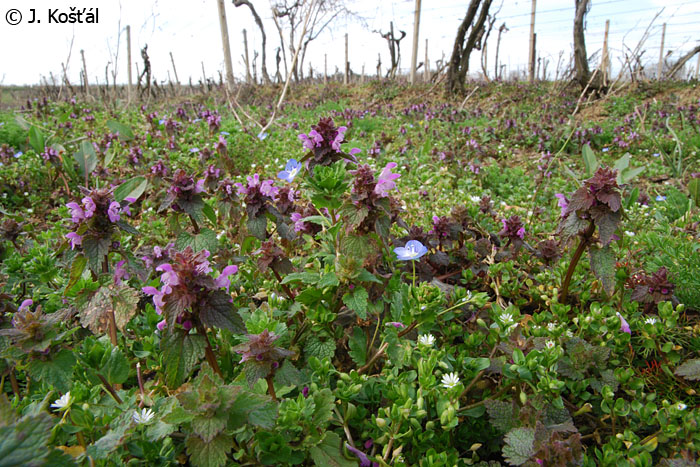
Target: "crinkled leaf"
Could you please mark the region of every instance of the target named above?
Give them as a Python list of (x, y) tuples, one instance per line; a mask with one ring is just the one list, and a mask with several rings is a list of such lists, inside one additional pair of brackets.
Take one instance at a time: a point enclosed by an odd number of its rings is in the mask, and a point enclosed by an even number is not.
[(686, 379), (691, 381), (695, 381), (700, 380), (700, 358), (696, 358), (687, 361), (677, 367), (674, 373), (676, 376), (680, 376)]
[(186, 334), (179, 332), (174, 332), (167, 334), (161, 342), (161, 346), (163, 353), (163, 361), (165, 368), (165, 377), (166, 383), (170, 388), (175, 388), (180, 386), (205, 354), (206, 341), (204, 336), (192, 334)]
[(588, 227), (589, 223), (588, 221), (577, 216), (575, 212), (571, 212), (566, 218), (562, 220), (558, 228), (558, 232), (562, 235), (564, 241), (568, 240), (568, 239), (577, 235), (582, 232)]
[(102, 264), (104, 259), (109, 252), (109, 250), (111, 243), (108, 238), (95, 238), (90, 236), (83, 239), (82, 246), (83, 246), (83, 250), (88, 259), (88, 263), (91, 270), (97, 274), (101, 272)]
[(509, 401), (503, 401), (499, 400), (487, 399), (485, 405), (489, 416), (489, 420), (492, 426), (503, 432), (506, 432), (514, 427), (517, 420), (515, 413), (513, 402)]
[(118, 329), (124, 332), (127, 324), (133, 318), (137, 311), (138, 303), (140, 299), (140, 294), (134, 289), (128, 286), (122, 285), (113, 290), (113, 295), (112, 297), (114, 306), (115, 320)]
[(335, 398), (332, 391), (327, 388), (325, 388), (313, 394), (313, 398), (315, 405), (314, 412), (312, 418), (312, 425), (316, 427), (320, 428), (328, 421), (332, 418)]
[(508, 464), (516, 466), (522, 465), (530, 459), (535, 453), (534, 445), (535, 435), (535, 430), (531, 428), (520, 427), (510, 430), (505, 436), (505, 444), (502, 451), (505, 459)]
[(599, 236), (603, 245), (608, 245), (612, 240), (614, 233), (617, 229), (621, 218), (621, 211), (614, 212), (603, 208), (599, 210), (592, 208), (591, 213), (595, 223), (599, 230)]
[(62, 349), (49, 360), (34, 359), (28, 364), (27, 369), (30, 376), (34, 379), (43, 381), (49, 385), (53, 385), (56, 389), (64, 393), (70, 389), (73, 370), (72, 369), (76, 362), (76, 359), (72, 351), (68, 349)]
[(241, 390), (232, 405), (227, 409), (228, 417), (228, 429), (236, 429), (248, 423), (252, 424), (261, 428), (270, 429), (274, 427), (277, 416), (277, 404), (271, 400), (270, 396), (258, 394), (245, 390)]
[(87, 447), (87, 454), (94, 459), (103, 459), (107, 457), (109, 453), (121, 445), (123, 441), (126, 437), (125, 433), (128, 426), (123, 425), (110, 430), (93, 444)]
[(64, 290), (64, 294), (68, 292), (80, 279), (84, 271), (88, 260), (83, 254), (79, 254), (74, 257), (71, 267), (69, 276), (69, 280)]
[(264, 215), (260, 215), (256, 217), (249, 218), (247, 222), (247, 228), (249, 233), (255, 237), (261, 240), (266, 240), (267, 217)]
[(200, 437), (193, 435), (188, 436), (185, 443), (186, 445), (187, 453), (190, 457), (190, 462), (197, 467), (217, 467), (224, 466), (227, 461), (227, 454), (232, 448), (232, 442), (230, 436), (222, 434), (217, 436), (209, 442), (206, 442)]
[(351, 336), (349, 339), (348, 344), (350, 351), (348, 352), (350, 356), (357, 365), (361, 366), (366, 363), (366, 356), (367, 338), (365, 334), (359, 326), (355, 327)]
[(176, 248), (181, 251), (187, 248), (188, 246), (192, 248), (195, 253), (205, 249), (211, 252), (217, 251), (218, 243), (215, 232), (206, 228), (200, 230), (199, 234), (194, 235), (184, 231), (179, 234), (176, 240), (175, 245)]
[(54, 422), (49, 414), (40, 412), (35, 415), (27, 415), (7, 426), (0, 427), (0, 466), (43, 466), (48, 452), (47, 445), (52, 427)]
[(204, 414), (206, 415), (194, 417), (191, 422), (192, 428), (195, 434), (202, 438), (202, 440), (208, 443), (226, 427), (226, 420), (222, 418), (214, 416), (209, 416), (209, 414)]
[(275, 383), (276, 383), (282, 386), (299, 386), (304, 383), (305, 379), (301, 371), (298, 370), (290, 360), (285, 360), (275, 373)]
[(341, 449), (341, 439), (335, 432), (327, 431), (321, 443), (311, 448), (309, 452), (316, 466), (321, 467), (357, 467), (358, 463), (356, 459), (352, 460), (346, 459), (343, 455)]
[(248, 384), (251, 389), (259, 379), (267, 377), (272, 369), (270, 362), (261, 362), (249, 361), (244, 363), (244, 373)]
[(209, 327), (215, 327), (225, 329), (235, 333), (245, 333), (245, 326), (242, 319), (234, 308), (230, 295), (221, 289), (210, 293), (205, 305), (200, 308), (200, 318), (203, 324)]
[(335, 342), (329, 339), (325, 340), (320, 339), (316, 334), (311, 334), (306, 340), (304, 351), (307, 356), (314, 356), (321, 360), (325, 358), (332, 359), (335, 353), (336, 347)]
[(614, 293), (615, 283), (615, 264), (616, 266), (615, 255), (609, 245), (601, 248), (592, 245), (589, 249), (590, 261), (591, 269), (602, 284), (604, 289), (608, 295), (612, 295)]
[(361, 287), (356, 287), (350, 294), (350, 292), (343, 295), (343, 303), (356, 313), (361, 319), (366, 319), (367, 311), (368, 293), (365, 288)]

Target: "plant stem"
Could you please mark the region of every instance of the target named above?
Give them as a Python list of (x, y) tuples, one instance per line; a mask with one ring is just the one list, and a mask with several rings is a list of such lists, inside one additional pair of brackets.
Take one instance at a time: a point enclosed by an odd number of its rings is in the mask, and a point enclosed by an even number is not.
[(208, 336), (204, 327), (201, 323), (198, 323), (196, 327), (198, 333), (205, 337), (206, 344), (205, 351), (205, 356), (208, 363), (212, 369), (218, 376), (223, 377), (223, 375), (218, 364), (209, 340)]
[(122, 404), (123, 402), (116, 392), (115, 388), (108, 382), (104, 376), (98, 373), (97, 375), (99, 379), (100, 379), (104, 386), (107, 391), (118, 404)]
[(294, 300), (295, 296), (295, 295), (291, 290), (287, 284), (282, 284), (282, 279), (280, 275), (275, 269), (271, 268), (270, 268), (273, 272), (276, 278), (282, 287), (286, 294), (290, 300)]
[(14, 392), (15, 396), (20, 397), (20, 388), (15, 373), (15, 369), (13, 368), (10, 372), (10, 380), (13, 392)]
[(571, 279), (577, 264), (589, 243), (595, 229), (595, 224), (591, 220), (589, 225), (585, 232), (581, 236), (580, 242), (572, 258), (568, 268), (566, 274), (559, 297), (559, 303), (565, 304), (568, 297), (568, 291)]
[(412, 276), (413, 283), (412, 283), (414, 290), (415, 288), (416, 275), (415, 272), (415, 260), (413, 260), (412, 262), (413, 278)]
[(358, 370), (358, 374), (362, 374), (366, 372), (374, 363), (384, 352), (388, 346), (388, 343), (384, 342), (380, 347), (377, 352), (373, 355), (367, 363), (359, 369)]
[(273, 375), (272, 373), (266, 377), (266, 380), (268, 388), (268, 392), (271, 397), (273, 401), (277, 401), (277, 399), (274, 387), (273, 379)]
[(196, 220), (191, 214), (188, 214), (189, 217), (193, 226), (195, 235), (196, 234), (199, 234), (200, 230), (200, 229)]

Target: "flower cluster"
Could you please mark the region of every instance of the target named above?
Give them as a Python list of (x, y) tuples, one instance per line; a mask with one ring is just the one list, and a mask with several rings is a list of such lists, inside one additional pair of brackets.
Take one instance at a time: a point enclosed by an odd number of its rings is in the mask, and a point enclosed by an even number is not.
[[(666, 267), (660, 267), (657, 271), (649, 275), (643, 273), (635, 275), (633, 278), (634, 288), (632, 292), (631, 299), (644, 304), (651, 305), (655, 305), (663, 301), (667, 301), (671, 300), (674, 292), (675, 286), (667, 277), (668, 273)], [(652, 309), (654, 306), (648, 306), (647, 309)]]
[(310, 151), (302, 160), (306, 160), (307, 167), (311, 170), (317, 165), (330, 165), (337, 161), (344, 159), (352, 162), (356, 162), (355, 155), (361, 151), (356, 148), (352, 149), (347, 154), (343, 152), (341, 146), (345, 141), (346, 126), (336, 127), (332, 119), (328, 117), (320, 119), (318, 124), (312, 126), (312, 130), (307, 134), (302, 133), (298, 137), (302, 142), (304, 148)]
[(177, 169), (174, 174), (169, 188), (160, 209), (161, 210), (171, 207), (178, 212), (184, 212), (189, 214), (193, 214), (197, 207), (201, 208), (203, 201), (199, 194), (203, 192), (205, 188), (205, 179), (201, 179), (195, 182), (194, 178), (190, 176), (182, 169)]
[(519, 216), (514, 215), (506, 219), (502, 219), (503, 229), (497, 234), (500, 236), (508, 240), (508, 244), (513, 246), (513, 248), (517, 250), (521, 246), (522, 246), (525, 234), (525, 229)]
[(233, 184), (237, 187), (237, 194), (242, 197), (245, 203), (249, 218), (256, 218), (263, 209), (270, 206), (273, 201), (275, 201), (279, 192), (279, 188), (274, 186), (274, 180), (260, 180), (260, 176), (257, 173), (252, 176), (247, 176), (247, 185), (240, 183)]
[(72, 249), (82, 245), (85, 238), (89, 237), (96, 241), (109, 239), (114, 230), (114, 225), (121, 221), (121, 214), (130, 215), (129, 204), (135, 202), (134, 198), (127, 198), (121, 203), (114, 200), (111, 189), (106, 188), (89, 191), (85, 190), (86, 195), (81, 201), (82, 205), (75, 202), (65, 204), (70, 210), (71, 220), (75, 228), (65, 236), (69, 241)]
[(153, 301), (157, 314), (165, 314), (165, 319), (158, 324), (158, 329), (163, 329), (167, 326), (172, 329), (176, 323), (182, 325), (185, 330), (191, 329), (199, 318), (206, 325), (207, 317), (211, 317), (211, 309), (220, 305), (218, 296), (215, 304), (213, 300), (214, 292), (224, 289), (228, 290), (230, 286), (229, 276), (238, 272), (237, 266), (226, 266), (215, 280), (210, 274), (214, 270), (207, 259), (210, 255), (209, 251), (203, 250), (196, 253), (188, 246), (183, 252), (171, 252), (171, 263), (163, 263), (156, 267), (156, 271), (162, 272), (160, 279), (161, 285), (160, 290), (152, 286), (144, 287), (142, 292), (153, 296)]

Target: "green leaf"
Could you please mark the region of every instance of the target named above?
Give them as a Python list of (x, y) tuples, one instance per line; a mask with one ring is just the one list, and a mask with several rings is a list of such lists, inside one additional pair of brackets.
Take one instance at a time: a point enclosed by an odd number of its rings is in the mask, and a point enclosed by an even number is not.
[(611, 247), (607, 246), (600, 248), (592, 245), (589, 249), (590, 261), (591, 269), (595, 275), (601, 282), (606, 293), (610, 296), (614, 293), (616, 265), (615, 255)]
[(125, 434), (127, 427), (125, 424), (114, 429), (109, 430), (106, 435), (103, 436), (92, 445), (88, 446), (87, 450), (87, 454), (94, 459), (105, 459), (109, 454), (111, 452), (121, 445), (126, 436)]
[(180, 386), (189, 375), (199, 361), (203, 358), (205, 353), (206, 341), (204, 336), (193, 334), (186, 334), (179, 332), (168, 333), (161, 342), (161, 347), (163, 354), (163, 363), (165, 367), (165, 380), (167, 385), (172, 388), (176, 388)]
[(45, 465), (44, 461), (48, 453), (47, 445), (52, 427), (54, 423), (51, 416), (47, 413), (40, 413), (32, 416), (26, 415), (10, 425), (0, 427), (0, 466), (25, 466), (36, 467)]
[(42, 381), (48, 385), (52, 385), (58, 390), (64, 393), (70, 390), (71, 383), (71, 379), (76, 359), (72, 351), (68, 349), (62, 349), (49, 360), (42, 360), (36, 359), (31, 361), (27, 366), (27, 370), (30, 376), (34, 379)]
[(122, 285), (113, 290), (112, 296), (114, 308), (115, 319), (117, 327), (120, 331), (124, 332), (127, 324), (136, 314), (140, 297), (139, 292), (132, 288), (125, 285)]
[(311, 448), (309, 452), (316, 466), (323, 467), (357, 467), (358, 463), (356, 459), (352, 460), (346, 459), (343, 455), (341, 449), (341, 438), (335, 433), (329, 430), (325, 435), (321, 443)]
[(380, 284), (384, 283), (373, 274), (363, 268), (360, 272), (356, 278), (358, 280), (364, 282), (372, 282)]
[(287, 283), (299, 281), (305, 284), (315, 284), (319, 282), (319, 277), (317, 273), (307, 272), (295, 272), (286, 275), (280, 284), (287, 284)]
[(215, 416), (211, 416), (207, 413), (204, 415), (195, 417), (191, 422), (194, 433), (200, 437), (207, 443), (208, 443), (226, 427), (226, 420)]
[(36, 126), (32, 125), (29, 129), (29, 140), (30, 146), (35, 150), (36, 154), (40, 154), (44, 152), (45, 146), (45, 138), (42, 132)]
[(695, 381), (700, 380), (700, 358), (696, 358), (687, 361), (677, 367), (674, 373), (676, 376), (680, 376), (686, 379), (691, 381)]
[(81, 278), (87, 264), (87, 259), (83, 254), (79, 254), (74, 257), (71, 267), (68, 282), (64, 290), (64, 295), (69, 292), (72, 288), (78, 281)]
[(101, 272), (103, 259), (109, 252), (111, 241), (107, 238), (95, 238), (91, 236), (83, 239), (82, 245), (84, 252), (87, 257), (90, 269), (97, 274)]
[(506, 461), (511, 465), (518, 466), (523, 464), (529, 460), (535, 453), (534, 447), (535, 433), (534, 429), (521, 427), (510, 430), (505, 436), (505, 445), (502, 451)]
[(142, 176), (137, 176), (126, 181), (119, 185), (114, 191), (114, 197), (117, 202), (121, 202), (127, 198), (131, 198), (138, 199), (145, 191), (148, 185), (148, 180)]
[(192, 435), (188, 436), (185, 443), (186, 445), (187, 453), (190, 457), (190, 462), (197, 467), (217, 467), (224, 466), (227, 461), (227, 454), (232, 448), (232, 443), (230, 437), (223, 434), (217, 436), (209, 442), (205, 442), (202, 438)]
[(366, 319), (367, 314), (367, 310), (368, 294), (365, 288), (361, 287), (356, 287), (352, 293), (347, 293), (343, 295), (343, 301), (346, 306), (357, 313), (358, 316), (362, 319)]
[(324, 289), (328, 287), (334, 287), (339, 285), (339, 281), (336, 274), (333, 272), (324, 275), (318, 282), (317, 287), (321, 289)]
[(248, 218), (247, 225), (248, 232), (255, 237), (261, 240), (266, 240), (267, 217), (265, 215), (261, 215), (253, 218)]
[(328, 358), (332, 360), (336, 349), (336, 345), (334, 341), (330, 340), (321, 340), (316, 334), (312, 334), (307, 339), (305, 344), (304, 351), (307, 356), (314, 356), (321, 360)]
[(113, 304), (112, 293), (109, 287), (105, 286), (99, 288), (86, 305), (79, 310), (81, 325), (89, 329), (93, 334), (98, 335), (105, 334), (109, 326), (109, 314), (113, 312), (114, 306)]
[(332, 418), (335, 398), (332, 391), (327, 388), (325, 388), (313, 394), (313, 398), (315, 406), (311, 422), (313, 426), (322, 429), (324, 424)]
[(273, 429), (277, 415), (277, 404), (271, 400), (270, 396), (255, 393), (242, 389), (231, 406), (227, 411), (229, 419), (228, 424), (228, 428), (233, 430), (239, 428), (247, 423), (266, 429)]
[(512, 429), (517, 420), (515, 415), (514, 406), (512, 401), (504, 401), (491, 399), (487, 399), (485, 403), (491, 425), (502, 432), (506, 432), (511, 429)]
[(583, 148), (582, 152), (585, 169), (586, 178), (592, 177), (600, 165), (590, 145), (586, 144)]
[(184, 231), (179, 234), (176, 240), (175, 245), (177, 249), (182, 250), (189, 246), (196, 252), (203, 250), (207, 250), (214, 253), (218, 248), (218, 242), (215, 232), (206, 228), (201, 229), (199, 234), (193, 235)]
[(128, 126), (118, 121), (114, 120), (109, 120), (106, 124), (110, 131), (114, 133), (119, 133), (119, 139), (122, 141), (129, 141), (133, 139), (134, 135), (132, 129)]
[(366, 362), (366, 356), (367, 338), (365, 334), (359, 326), (355, 326), (353, 333), (348, 342), (348, 345), (350, 349), (349, 354), (355, 363), (360, 366), (364, 365)]
[(80, 146), (79, 150), (74, 153), (74, 157), (78, 165), (82, 177), (85, 178), (93, 172), (99, 162), (93, 146), (89, 141), (83, 141)]
[(129, 372), (129, 363), (122, 352), (118, 347), (113, 347), (106, 361), (100, 370), (110, 384), (119, 384), (123, 383), (127, 380)]
[(203, 324), (209, 327), (215, 327), (229, 330), (234, 333), (245, 333), (245, 326), (241, 317), (235, 310), (231, 300), (230, 295), (222, 290), (217, 290), (210, 294), (205, 305), (200, 308), (200, 318)]
[(202, 212), (204, 215), (212, 224), (217, 225), (217, 218), (216, 214), (214, 210), (209, 204), (205, 203), (202, 207)]
[(274, 378), (275, 378), (275, 382), (281, 386), (301, 386), (306, 380), (302, 372), (297, 369), (291, 361), (287, 359), (278, 369), (275, 373)]
[(700, 207), (700, 178), (694, 178), (689, 182), (687, 186), (690, 196), (694, 202), (696, 207)]

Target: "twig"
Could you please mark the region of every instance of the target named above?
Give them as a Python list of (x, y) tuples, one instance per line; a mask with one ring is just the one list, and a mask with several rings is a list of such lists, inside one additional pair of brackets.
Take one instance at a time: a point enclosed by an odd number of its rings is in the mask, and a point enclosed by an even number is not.
[(462, 102), (458, 109), (458, 111), (462, 111), (464, 107), (464, 106), (468, 100), (480, 87), (481, 86), (476, 86), (465, 98)]
[(380, 347), (377, 352), (373, 355), (367, 363), (358, 370), (358, 374), (362, 374), (366, 372), (385, 351), (388, 347), (389, 344), (385, 341)]
[(99, 379), (100, 379), (104, 386), (104, 387), (112, 397), (118, 404), (122, 404), (123, 402), (116, 392), (114, 387), (108, 382), (104, 376), (98, 373), (97, 375)]

